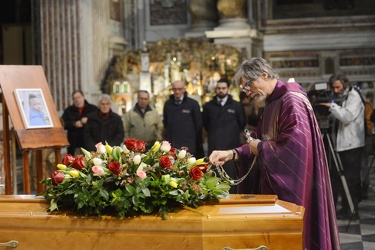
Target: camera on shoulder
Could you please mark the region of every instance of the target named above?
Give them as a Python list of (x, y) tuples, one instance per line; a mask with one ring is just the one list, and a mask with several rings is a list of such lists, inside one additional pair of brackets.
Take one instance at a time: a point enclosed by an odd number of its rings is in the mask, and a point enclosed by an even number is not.
[(331, 103), (333, 102), (339, 105), (341, 105), (341, 100), (334, 95), (333, 91), (330, 90), (327, 83), (325, 82), (318, 82), (314, 83), (311, 89), (308, 93), (308, 97), (311, 103), (318, 121), (319, 125), (321, 129), (326, 129), (330, 128), (330, 120), (329, 116), (330, 114), (329, 107), (322, 105), (317, 105), (320, 103)]

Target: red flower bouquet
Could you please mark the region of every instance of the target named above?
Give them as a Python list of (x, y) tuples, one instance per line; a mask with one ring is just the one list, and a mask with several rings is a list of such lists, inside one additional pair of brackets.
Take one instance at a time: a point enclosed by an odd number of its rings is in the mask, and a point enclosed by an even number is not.
[(113, 215), (121, 218), (134, 215), (160, 213), (164, 220), (168, 212), (172, 212), (178, 207), (190, 207), (194, 208), (200, 205), (205, 201), (215, 201), (228, 196), (230, 187), (228, 183), (215, 176), (203, 159), (196, 160), (185, 148), (178, 149), (174, 148), (166, 141), (156, 142), (148, 152), (144, 152), (146, 142), (134, 139), (126, 139), (122, 147), (99, 143), (96, 146), (97, 152), (89, 152), (82, 148), (84, 155), (79, 155), (75, 157), (68, 155), (63, 158), (63, 164), (58, 164), (51, 177), (42, 181), (46, 186), (46, 190), (42, 195), (50, 202), (49, 211), (64, 210), (69, 210), (86, 215)]

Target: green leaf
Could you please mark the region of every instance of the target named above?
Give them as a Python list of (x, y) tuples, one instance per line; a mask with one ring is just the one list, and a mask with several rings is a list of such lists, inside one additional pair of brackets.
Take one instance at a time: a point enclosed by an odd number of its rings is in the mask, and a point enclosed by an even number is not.
[(81, 148), (81, 149), (85, 156), (87, 160), (91, 159), (91, 155), (89, 151), (88, 151), (83, 148)]
[(143, 188), (142, 190), (143, 194), (147, 197), (151, 197), (151, 194), (149, 189), (147, 188)]
[(104, 199), (108, 200), (109, 198), (109, 193), (104, 189), (100, 189), (99, 192), (100, 190), (100, 194)]
[(58, 210), (58, 206), (54, 199), (52, 199), (50, 203), (49, 211), (50, 210), (51, 211)]
[(125, 186), (127, 193), (128, 191), (128, 195), (134, 195), (136, 193), (136, 189), (131, 185), (127, 185)]

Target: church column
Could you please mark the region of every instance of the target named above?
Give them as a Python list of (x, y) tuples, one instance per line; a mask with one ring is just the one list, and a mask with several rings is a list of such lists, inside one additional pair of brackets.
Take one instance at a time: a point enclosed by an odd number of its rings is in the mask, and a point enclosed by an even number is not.
[(41, 61), (51, 93), (53, 97), (57, 110), (61, 112), (67, 105), (71, 103), (71, 92), (75, 89), (81, 87), (81, 56), (80, 33), (78, 29), (80, 23), (79, 16), (79, 0), (65, 1), (61, 2), (45, 0), (40, 0), (40, 24)]
[(249, 23), (248, 12), (248, 0), (217, 0), (217, 7), (220, 18), (219, 25), (212, 31), (206, 31), (205, 33), (207, 38), (213, 38), (215, 44), (223, 44), (235, 47), (242, 51), (244, 57), (262, 56), (262, 49), (263, 35), (257, 29), (252, 29)]

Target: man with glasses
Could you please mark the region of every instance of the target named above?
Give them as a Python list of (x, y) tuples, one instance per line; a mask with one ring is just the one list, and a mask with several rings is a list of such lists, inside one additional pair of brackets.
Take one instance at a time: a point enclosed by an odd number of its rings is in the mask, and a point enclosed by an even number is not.
[(329, 171), (321, 133), (311, 105), (306, 95), (298, 83), (281, 81), (267, 61), (261, 58), (252, 58), (243, 62), (236, 73), (234, 78), (238, 81), (247, 95), (259, 101), (264, 99), (266, 103), (262, 116), (259, 121), (257, 128), (252, 134), (255, 139), (249, 138), (248, 143), (233, 150), (215, 151), (210, 155), (210, 162), (214, 165), (220, 165), (231, 160), (240, 160), (240, 176), (247, 172), (251, 163), (255, 161), (256, 165), (247, 178), (239, 187), (239, 193), (276, 194), (279, 199), (300, 205), (305, 208), (303, 233), (304, 237), (304, 249), (340, 249), (335, 210), (330, 182)]
[(197, 101), (188, 97), (185, 84), (183, 81), (178, 80), (172, 83), (172, 89), (173, 93), (165, 103), (163, 110), (163, 121), (165, 132), (165, 139), (170, 142), (173, 147), (176, 148), (187, 147), (189, 152), (197, 157), (203, 157), (200, 151), (202, 139), (201, 140), (202, 132), (202, 120), (200, 107)]
[[(217, 82), (216, 89), (216, 96), (213, 97), (211, 101), (207, 102), (203, 107), (203, 121), (204, 127), (208, 133), (207, 135), (208, 141), (208, 154), (209, 156), (214, 149), (223, 150), (234, 148), (240, 146), (240, 135), (246, 124), (244, 108), (242, 104), (235, 100), (233, 98), (229, 93), (230, 87), (229, 89), (230, 83), (228, 79), (221, 79)], [(234, 165), (234, 162), (226, 162), (223, 167), (231, 178), (238, 179), (238, 172)], [(230, 193), (236, 193), (236, 187), (232, 186)]]

